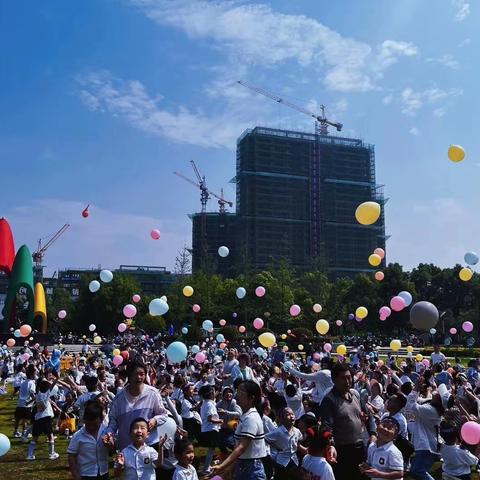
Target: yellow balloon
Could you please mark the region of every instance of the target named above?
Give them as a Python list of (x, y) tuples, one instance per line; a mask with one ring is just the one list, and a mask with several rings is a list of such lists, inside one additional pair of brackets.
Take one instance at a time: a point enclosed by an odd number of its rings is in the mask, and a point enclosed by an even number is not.
[(366, 318), (368, 314), (368, 309), (362, 306), (357, 308), (355, 314), (358, 318), (362, 319)]
[(183, 294), (185, 297), (189, 297), (193, 295), (194, 291), (194, 289), (190, 286), (185, 286), (183, 289)]
[(259, 335), (258, 339), (260, 343), (263, 347), (269, 348), (273, 346), (276, 342), (276, 338), (273, 334), (269, 332), (266, 332)]
[(417, 354), (415, 358), (417, 362), (421, 362), (423, 359), (423, 355), (421, 354)]
[(326, 319), (321, 319), (316, 322), (316, 329), (319, 334), (324, 335), (328, 332), (330, 327), (328, 321), (324, 320)]
[(288, 337), (287, 336), (286, 334), (282, 334), (281, 337), (282, 340), (284, 340)]
[(369, 265), (376, 266), (380, 265), (382, 259), (381, 258), (378, 254), (371, 254), (368, 258)]
[(390, 342), (390, 349), (394, 352), (398, 351), (401, 347), (401, 341), (397, 339), (395, 339)]
[(375, 202), (369, 201), (363, 203), (358, 206), (355, 212), (355, 216), (358, 222), (363, 225), (370, 225), (376, 222), (380, 216), (381, 212), (381, 208), (379, 204)]
[(347, 349), (346, 346), (342, 344), (343, 345), (338, 345), (336, 351), (338, 355), (345, 355), (347, 353)]
[(112, 351), (112, 355), (115, 356), (121, 355), (119, 354), (121, 353), (119, 349), (115, 349)]
[(301, 344), (298, 345), (298, 350), (302, 351), (304, 348), (305, 347)]
[(458, 162), (462, 161), (465, 157), (465, 153), (464, 148), (458, 145), (451, 145), (448, 150), (448, 156), (450, 160), (454, 162)]
[(288, 346), (284, 345), (286, 346), (283, 346), (282, 350), (285, 352), (289, 351), (288, 350)]
[(97, 343), (97, 345), (101, 343), (102, 342), (102, 338), (99, 336), (95, 336), (93, 340), (96, 345)]
[(412, 353), (414, 350), (413, 346), (409, 345), (406, 349), (408, 353)]
[(471, 280), (472, 276), (473, 276), (473, 272), (470, 268), (466, 267), (463, 267), (459, 272), (459, 278), (463, 281), (467, 281)]

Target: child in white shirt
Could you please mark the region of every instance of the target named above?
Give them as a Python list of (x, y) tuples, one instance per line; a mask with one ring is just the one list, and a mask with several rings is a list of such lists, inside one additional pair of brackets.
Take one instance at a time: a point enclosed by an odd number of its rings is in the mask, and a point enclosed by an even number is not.
[(174, 453), (178, 462), (173, 475), (172, 480), (198, 480), (198, 476), (196, 471), (192, 464), (195, 456), (192, 442), (187, 439), (181, 439), (176, 441), (174, 449)]
[(332, 446), (332, 436), (330, 432), (326, 431), (322, 431), (320, 426), (316, 425), (307, 429), (308, 449), (308, 453), (303, 459), (302, 468), (308, 472), (310, 480), (335, 480), (332, 467), (325, 458), (325, 454)]
[(440, 452), (443, 459), (442, 470), (444, 474), (464, 480), (471, 480), (471, 467), (478, 463), (478, 457), (465, 448), (461, 448), (458, 437), (458, 432), (456, 428), (453, 427), (449, 429), (442, 428), (441, 435), (445, 442), (442, 447)]

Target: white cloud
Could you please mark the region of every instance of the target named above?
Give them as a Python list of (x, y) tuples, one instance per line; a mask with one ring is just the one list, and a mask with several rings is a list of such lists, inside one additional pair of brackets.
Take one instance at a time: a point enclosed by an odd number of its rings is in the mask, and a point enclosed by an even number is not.
[(458, 61), (450, 54), (446, 54), (441, 57), (436, 59), (434, 58), (429, 58), (428, 57), (427, 62), (433, 63), (437, 63), (446, 67), (453, 69), (459, 69), (460, 66)]
[(388, 95), (382, 98), (382, 103), (386, 105), (389, 105), (393, 100), (393, 95), (391, 94)]
[(446, 112), (446, 110), (445, 109), (440, 107), (433, 110), (433, 114), (434, 116), (439, 118), (444, 116)]
[(402, 105), (402, 111), (405, 115), (414, 116), (426, 104), (432, 104), (450, 97), (456, 97), (462, 95), (463, 91), (457, 88), (453, 88), (445, 90), (438, 88), (432, 88), (421, 91), (414, 91), (410, 86), (402, 91), (400, 100)]
[[(48, 268), (49, 274), (60, 268), (69, 267), (91, 268), (100, 265), (106, 268), (116, 268), (121, 264), (165, 266), (169, 269), (173, 269), (176, 253), (186, 243), (190, 244), (191, 234), (191, 224), (187, 218), (171, 221), (144, 215), (110, 211), (96, 205), (89, 206), (90, 216), (85, 220), (80, 214), (85, 207), (83, 203), (61, 199), (43, 199), (15, 207), (5, 212), (14, 234), (16, 247), (27, 244), (32, 251), (36, 248), (37, 237), (46, 236), (58, 230), (63, 223), (70, 223), (71, 227), (52, 245), (46, 254), (44, 263)], [(161, 232), (161, 240), (153, 241), (150, 237), (150, 231), (157, 227)]]
[(182, 106), (173, 112), (161, 107), (162, 96), (151, 96), (141, 82), (137, 80), (126, 81), (115, 77), (108, 71), (101, 71), (79, 76), (77, 80), (81, 88), (80, 95), (82, 100), (89, 109), (96, 111), (107, 112), (126, 121), (135, 127), (152, 135), (159, 136), (178, 143), (185, 143), (205, 147), (223, 147), (231, 149), (235, 148), (235, 141), (238, 136), (248, 125), (248, 117), (244, 117), (240, 107), (208, 116), (201, 111), (194, 111)]
[(412, 127), (411, 129), (410, 127), (409, 133), (415, 136), (418, 136), (420, 134), (420, 130), (418, 128), (414, 127)]
[(270, 6), (239, 1), (218, 0), (193, 2), (186, 0), (180, 0), (173, 2), (166, 0), (130, 0), (131, 4), (137, 7), (158, 24), (179, 29), (193, 39), (206, 38), (214, 40), (216, 49), (222, 51), (228, 56), (231, 65), (242, 65), (247, 68), (253, 65), (270, 67), (294, 60), (302, 68), (308, 67), (324, 72), (323, 82), (328, 89), (336, 91), (352, 91), (363, 92), (377, 88), (375, 80), (381, 77), (384, 71), (401, 57), (417, 55), (418, 50), (413, 44), (406, 42), (387, 40), (375, 48), (365, 43), (343, 36), (314, 19), (301, 15), (291, 15), (274, 12)]
[(461, 47), (467, 46), (471, 44), (471, 39), (469, 38), (465, 38), (464, 40), (460, 42), (458, 46)]
[[(449, 267), (462, 262), (464, 252), (476, 249), (472, 243), (480, 236), (480, 225), (476, 220), (478, 215), (474, 207), (468, 204), (463, 205), (457, 199), (449, 198), (437, 198), (413, 206), (409, 205), (392, 204), (389, 208), (391, 214), (386, 216), (388, 233), (392, 235), (387, 244), (388, 261), (399, 262), (407, 269), (415, 268), (419, 263), (433, 263), (441, 267)], [(394, 217), (395, 221), (388, 223), (388, 219)], [(392, 208), (399, 211), (392, 212)], [(467, 224), (469, 229), (464, 229)]]
[(460, 22), (461, 22), (466, 19), (466, 18), (470, 13), (470, 3), (464, 0), (452, 0), (452, 3), (456, 10), (455, 19), (455, 21)]

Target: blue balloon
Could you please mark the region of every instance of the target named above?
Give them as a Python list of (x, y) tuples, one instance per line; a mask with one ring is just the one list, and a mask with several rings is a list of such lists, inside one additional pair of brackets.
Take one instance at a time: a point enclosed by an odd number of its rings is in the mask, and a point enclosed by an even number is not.
[(473, 265), (477, 264), (479, 260), (479, 256), (474, 252), (467, 252), (466, 254), (465, 252), (464, 258), (465, 262), (469, 265)]
[(241, 287), (238, 287), (236, 291), (236, 294), (237, 298), (242, 299), (246, 296), (246, 292), (245, 288)]
[(179, 363), (186, 359), (188, 351), (186, 346), (184, 343), (176, 341), (171, 343), (167, 348), (166, 353), (168, 360), (172, 363)]
[(14, 336), (17, 338), (20, 338), (21, 337), (21, 333), (19, 329), (16, 329), (14, 332)]
[(9, 451), (11, 446), (9, 438), (5, 435), (0, 433), (0, 457), (4, 455)]
[(406, 306), (410, 306), (412, 302), (413, 299), (412, 296), (409, 292), (405, 291), (401, 291), (398, 295), (400, 297), (404, 300)]
[(149, 307), (149, 311), (150, 315), (155, 316), (159, 316), (163, 315), (168, 312), (169, 308), (167, 302), (159, 298), (155, 298), (150, 302)]
[(352, 313), (351, 313), (348, 315), (348, 319), (351, 320), (355, 319), (355, 315)]
[(202, 324), (202, 328), (207, 331), (210, 331), (213, 327), (213, 322), (210, 320), (204, 320)]
[(197, 345), (193, 345), (191, 348), (192, 353), (195, 354), (199, 352), (200, 351), (200, 347)]
[(218, 334), (216, 337), (216, 341), (219, 343), (221, 343), (225, 341), (225, 338), (223, 334)]
[(183, 327), (181, 331), (182, 331), (182, 334), (187, 334), (188, 332), (188, 328), (184, 327)]

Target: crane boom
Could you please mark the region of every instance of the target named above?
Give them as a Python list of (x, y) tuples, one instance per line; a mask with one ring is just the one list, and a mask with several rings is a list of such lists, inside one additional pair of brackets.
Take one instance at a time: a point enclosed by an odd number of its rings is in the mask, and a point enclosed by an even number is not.
[(190, 162), (200, 184), (205, 183), (205, 178), (204, 176), (202, 177), (194, 161), (192, 160), (190, 160)]
[(70, 227), (70, 224), (64, 224), (48, 241), (45, 245), (41, 246), (35, 253), (35, 255), (43, 255), (50, 246)]
[(200, 184), (190, 179), (182, 174), (178, 172), (174, 171), (173, 173), (179, 177), (183, 179), (193, 185), (197, 187), (197, 188), (201, 188)]
[(323, 134), (328, 134), (327, 125), (329, 125), (336, 128), (337, 131), (341, 131), (343, 127), (341, 123), (328, 120), (325, 115), (325, 105), (320, 105), (322, 115), (318, 115), (313, 113), (306, 109), (280, 97), (262, 88), (253, 85), (241, 80), (240, 79), (237, 83), (253, 91), (269, 98), (277, 102), (295, 110), (299, 112), (307, 115), (313, 118), (321, 125), (320, 132)]

